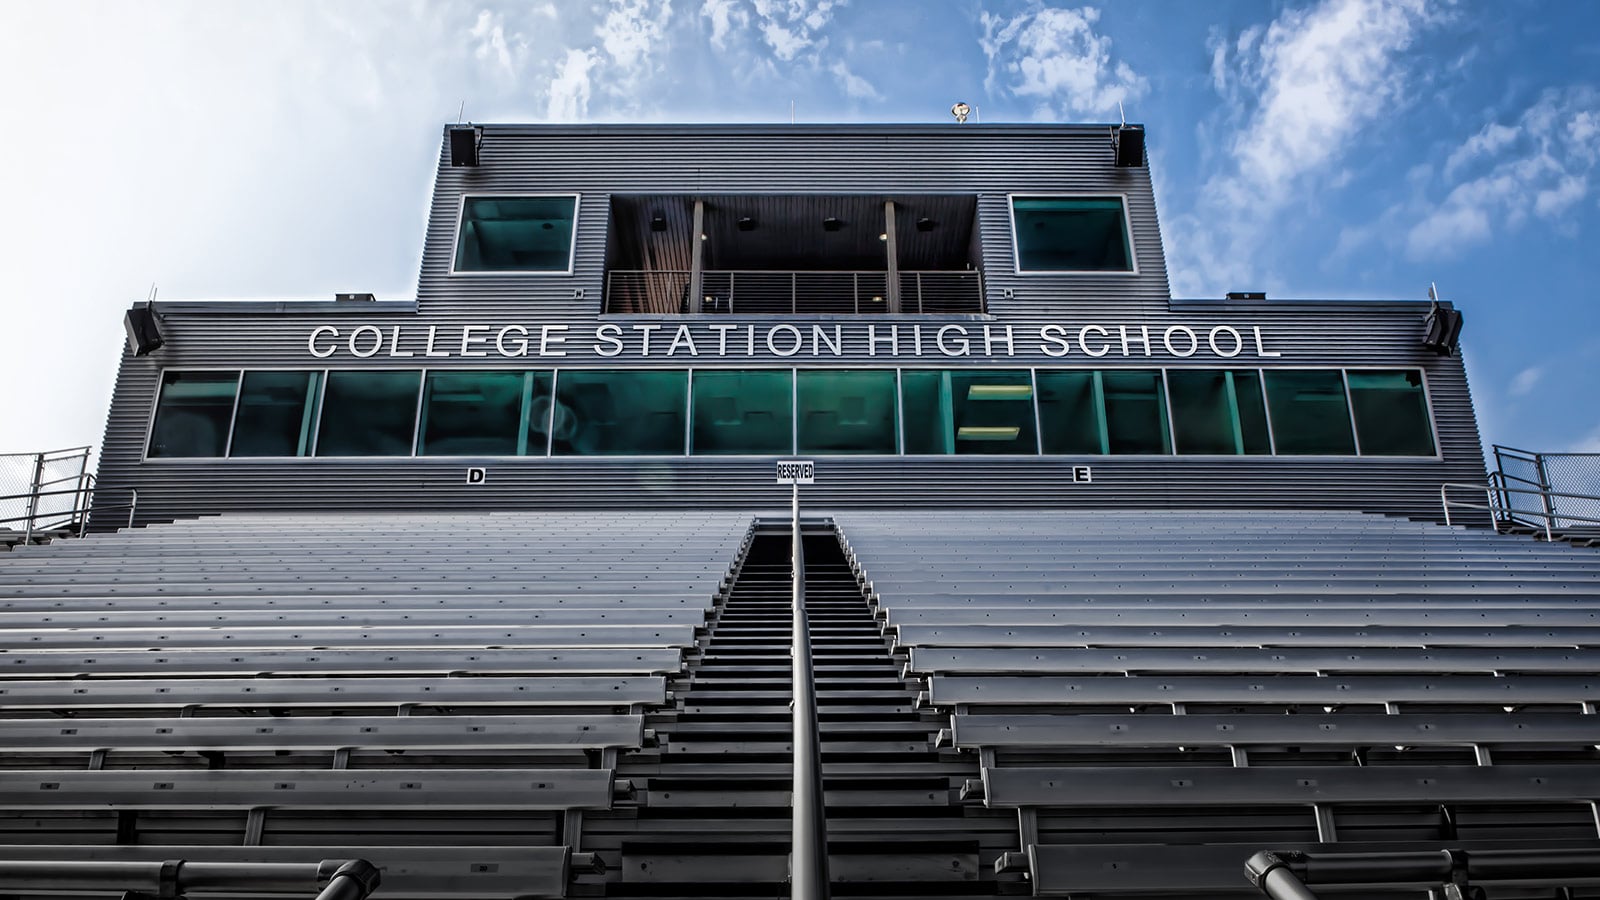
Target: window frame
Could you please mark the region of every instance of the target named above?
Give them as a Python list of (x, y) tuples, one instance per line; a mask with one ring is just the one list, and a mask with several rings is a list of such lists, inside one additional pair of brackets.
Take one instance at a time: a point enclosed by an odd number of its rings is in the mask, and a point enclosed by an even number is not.
[[(1422, 366), (1370, 364), (1351, 366), (1290, 365), (1286, 366), (1153, 366), (1161, 373), (1171, 452), (1158, 454), (1077, 454), (1044, 452), (1038, 385), (1040, 372), (1149, 370), (1143, 366), (1022, 365), (1018, 366), (944, 366), (916, 364), (856, 364), (840, 367), (855, 371), (891, 371), (895, 374), (896, 454), (839, 453), (828, 456), (852, 459), (982, 460), (986, 459), (1187, 460), (1249, 464), (1275, 460), (1292, 462), (1375, 460), (1444, 461), (1444, 455), (1428, 370)], [(696, 371), (753, 369), (750, 364), (727, 363), (716, 365), (609, 367), (590, 364), (521, 368), (514, 371), (550, 371), (552, 401), (563, 373), (678, 370), (686, 371), (684, 452), (665, 455), (622, 454), (589, 456), (553, 453), (553, 401), (546, 422), (546, 443), (542, 453), (519, 455), (420, 456), (417, 452), (421, 434), (420, 408), (430, 372), (512, 371), (505, 368), (403, 366), (385, 365), (366, 367), (336, 366), (309, 367), (296, 365), (163, 367), (155, 374), (154, 390), (146, 420), (139, 462), (159, 465), (224, 464), (316, 464), (354, 461), (390, 463), (407, 459), (431, 462), (471, 459), (509, 461), (603, 459), (765, 459), (773, 454), (692, 454), (693, 382)], [(974, 374), (989, 371), (1026, 372), (1033, 390), (1034, 451), (1008, 454), (927, 454), (906, 452), (904, 397), (904, 372), (942, 370)], [(1168, 374), (1177, 370), (1252, 370), (1261, 379), (1270, 452), (1261, 454), (1178, 454)], [(413, 413), (411, 451), (405, 455), (371, 456), (326, 456), (318, 453), (329, 375), (344, 372), (416, 372), (420, 378)], [(245, 374), (265, 371), (320, 372), (317, 404), (308, 456), (231, 456), (233, 430), (237, 423), (239, 392)], [(1265, 391), (1266, 374), (1275, 371), (1332, 371), (1340, 374), (1357, 450), (1352, 454), (1287, 454), (1279, 452), (1277, 429)], [(236, 374), (235, 397), (223, 457), (151, 457), (148, 452), (167, 372), (199, 374)], [(1347, 376), (1352, 372), (1413, 372), (1419, 373), (1434, 453), (1430, 455), (1362, 453)], [(798, 380), (800, 371), (826, 371), (832, 367), (757, 366), (753, 367), (791, 373), (791, 447), (798, 447)]]
[[(1092, 276), (1125, 277), (1140, 275), (1138, 255), (1135, 243), (1127, 193), (1114, 191), (1103, 192), (1080, 192), (1058, 193), (1031, 192), (1006, 194), (1012, 251), (1013, 273), (1021, 277), (1048, 276)], [(1117, 199), (1121, 207), (1124, 233), (1128, 248), (1130, 268), (1126, 270), (1086, 270), (1024, 269), (1021, 264), (1015, 203), (1018, 198), (1031, 199)]]
[[(459, 197), (449, 258), (448, 276), (473, 277), (528, 277), (573, 276), (575, 269), (575, 258), (581, 211), (581, 192), (463, 192)], [(466, 202), (470, 199), (489, 199), (549, 198), (567, 197), (573, 200), (573, 211), (571, 237), (568, 250), (566, 270), (458, 270), (456, 266), (463, 227)]]

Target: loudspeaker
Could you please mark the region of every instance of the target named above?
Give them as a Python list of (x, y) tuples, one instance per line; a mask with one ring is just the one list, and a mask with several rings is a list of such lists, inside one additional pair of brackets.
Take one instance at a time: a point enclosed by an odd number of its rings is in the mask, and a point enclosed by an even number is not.
[(448, 128), (452, 167), (474, 167), (479, 165), (479, 154), (482, 138), (482, 128), (470, 126)]
[(1112, 141), (1115, 167), (1140, 167), (1145, 165), (1145, 133), (1142, 125), (1121, 125), (1112, 129)]
[(1435, 306), (1425, 319), (1423, 342), (1424, 347), (1435, 351), (1441, 355), (1450, 355), (1458, 348), (1463, 319), (1462, 313), (1455, 309)]
[(157, 326), (157, 315), (149, 306), (132, 308), (125, 314), (125, 327), (129, 351), (136, 356), (142, 356), (160, 348), (165, 344)]

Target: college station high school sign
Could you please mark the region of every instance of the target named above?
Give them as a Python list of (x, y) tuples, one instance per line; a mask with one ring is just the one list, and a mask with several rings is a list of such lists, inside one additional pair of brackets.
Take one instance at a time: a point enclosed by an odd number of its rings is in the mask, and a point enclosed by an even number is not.
[(822, 358), (861, 355), (872, 357), (1008, 357), (1038, 353), (1050, 357), (1156, 357), (1275, 358), (1283, 354), (1271, 349), (1259, 326), (1239, 328), (1228, 325), (1174, 325), (1163, 327), (1140, 324), (1022, 326), (981, 324), (787, 323), (764, 325), (718, 322), (683, 324), (609, 322), (591, 326), (509, 324), (417, 327), (361, 325), (347, 328), (325, 323), (311, 328), (306, 340), (307, 351), (314, 358), (560, 358), (574, 351), (603, 357), (668, 358), (776, 357)]

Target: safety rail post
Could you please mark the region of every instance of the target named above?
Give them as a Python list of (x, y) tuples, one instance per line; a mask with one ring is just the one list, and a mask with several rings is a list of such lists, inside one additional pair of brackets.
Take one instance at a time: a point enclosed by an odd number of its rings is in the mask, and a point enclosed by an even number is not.
[(1533, 453), (1535, 469), (1538, 475), (1540, 487), (1543, 493), (1541, 495), (1547, 526), (1555, 519), (1555, 507), (1551, 493), (1554, 489), (1549, 481), (1544, 453)]
[(797, 480), (792, 487), (792, 563), (793, 573), (791, 626), (793, 759), (792, 838), (790, 883), (792, 900), (827, 900), (829, 892), (825, 803), (821, 771), (820, 746), (808, 622), (805, 606), (804, 559), (799, 500), (799, 484)]
[(41, 452), (34, 455), (34, 468), (30, 488), (30, 495), (27, 506), (27, 516), (25, 544), (30, 542), (37, 512), (43, 472), (45, 454)]

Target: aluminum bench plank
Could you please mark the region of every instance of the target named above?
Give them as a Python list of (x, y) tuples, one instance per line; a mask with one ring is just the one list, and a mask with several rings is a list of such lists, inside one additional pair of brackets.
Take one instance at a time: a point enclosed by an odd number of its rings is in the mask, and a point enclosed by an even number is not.
[(1216, 715), (1008, 715), (959, 714), (952, 717), (953, 745), (965, 748), (992, 747), (1191, 747), (1261, 745), (1328, 746), (1454, 746), (1512, 744), (1600, 744), (1600, 716), (1575, 713), (1460, 714)]
[(682, 669), (682, 650), (670, 648), (540, 649), (456, 649), (423, 647), (400, 649), (267, 650), (248, 648), (217, 650), (165, 647), (158, 651), (146, 650), (13, 650), (0, 652), (0, 679), (55, 677), (130, 675), (202, 675), (247, 676), (277, 674), (377, 675), (402, 674), (414, 676), (487, 673), (504, 674), (667, 674)]
[(1600, 626), (1600, 610), (1579, 607), (1563, 609), (1488, 606), (1472, 608), (1376, 609), (1323, 608), (1319, 609), (1241, 609), (1220, 605), (1154, 612), (1134, 609), (948, 609), (886, 610), (886, 621), (889, 626), (921, 624), (957, 625), (1026, 625), (1063, 624), (1075, 627), (1120, 624), (1145, 624), (1158, 617), (1163, 622), (1194, 626), (1257, 626), (1294, 627), (1311, 624), (1325, 626), (1381, 624), (1392, 627), (1417, 626), (1473, 626), (1491, 622), (1508, 625), (1534, 625), (1551, 627)]
[[(1457, 672), (1491, 673), (1498, 671), (1566, 673), (1591, 673), (1600, 671), (1600, 649), (1513, 648), (1442, 648), (1436, 649), (1384, 648), (1346, 649), (1316, 648), (1050, 648), (1046, 647), (974, 648), (911, 647), (907, 670), (920, 674), (948, 673), (1049, 674), (1142, 672), (1235, 673), (1403, 672), (1434, 674)], [(0, 675), (5, 661), (0, 656)]]
[(0, 612), (0, 629), (37, 628), (89, 628), (102, 629), (166, 627), (179, 628), (222, 626), (237, 628), (288, 626), (309, 628), (473, 625), (487, 626), (532, 625), (605, 625), (660, 626), (678, 624), (703, 625), (708, 609), (553, 609), (543, 610), (508, 607), (480, 610), (397, 606), (364, 610), (324, 609), (262, 610), (244, 607), (215, 610), (104, 610), (98, 611)]
[(1075, 678), (1051, 676), (934, 676), (929, 679), (928, 702), (934, 705), (1022, 703), (1033, 704), (1070, 703), (1316, 703), (1323, 704), (1403, 702), (1468, 703), (1578, 703), (1600, 700), (1600, 676), (1520, 675), (1504, 676), (1458, 675), (1424, 678), (1404, 675), (1276, 676), (1148, 676)]
[(1333, 767), (1329, 766), (1213, 767), (986, 767), (981, 771), (987, 807), (1183, 806), (1268, 805), (1325, 803), (1584, 802), (1600, 797), (1600, 769), (1591, 766), (1551, 765)]
[(445, 810), (521, 809), (609, 809), (613, 793), (612, 769), (428, 769), (318, 770), (12, 770), (0, 772), (0, 809), (248, 809), (255, 808)]
[(545, 678), (529, 677), (425, 678), (408, 677), (181, 679), (67, 679), (0, 682), (0, 709), (165, 708), (188, 706), (268, 707), (337, 707), (409, 705), (505, 705), (528, 706), (664, 704), (666, 680), (660, 676), (574, 676)]
[(1493, 849), (1595, 849), (1592, 842), (1560, 841), (1442, 841), (1355, 842), (1319, 843), (1283, 841), (1181, 845), (1161, 844), (1029, 844), (1026, 848), (1035, 896), (1071, 896), (1088, 894), (1226, 892), (1245, 897), (1263, 897), (1245, 878), (1243, 862), (1262, 850), (1373, 854), (1422, 851)]
[(1600, 627), (1547, 628), (1532, 626), (1446, 626), (1442, 627), (1332, 626), (1304, 625), (1289, 628), (1262, 626), (1160, 626), (1113, 625), (1088, 628), (1067, 625), (959, 626), (910, 625), (893, 628), (898, 646), (1047, 647), (1324, 647), (1337, 648), (1394, 647), (1571, 647), (1600, 646)]
[(571, 874), (569, 848), (510, 846), (474, 847), (422, 846), (251, 846), (177, 845), (120, 846), (91, 845), (2, 845), (0, 859), (27, 860), (115, 862), (163, 862), (173, 859), (212, 862), (249, 863), (303, 862), (334, 858), (367, 860), (381, 869), (381, 897), (399, 900), (462, 900), (565, 897)]
[(259, 647), (264, 648), (377, 646), (382, 647), (426, 646), (611, 648), (692, 646), (697, 626), (685, 623), (662, 625), (403, 626), (381, 627), (337, 626), (305, 628), (293, 626), (265, 626), (237, 629), (218, 626), (199, 628), (54, 629), (50, 628), (12, 629), (0, 632), (0, 649), (152, 649), (172, 647)]
[(529, 750), (642, 746), (644, 736), (642, 715), (611, 715), (240, 717), (5, 719), (0, 729), (0, 752), (191, 751), (376, 749), (391, 750)]

